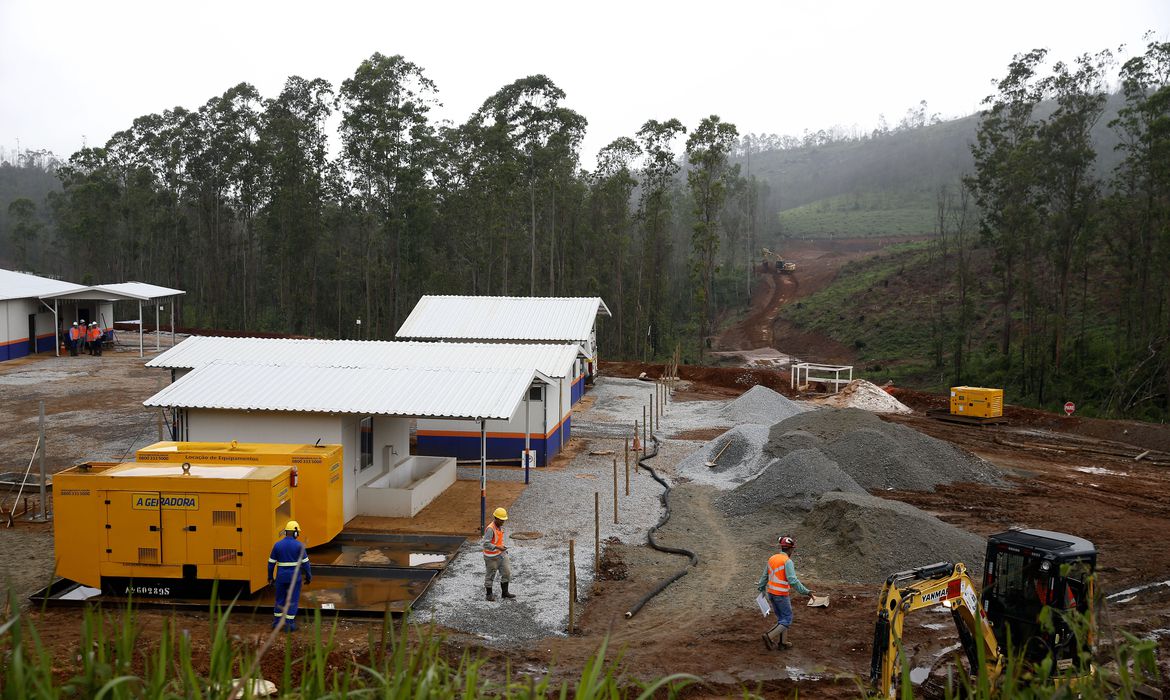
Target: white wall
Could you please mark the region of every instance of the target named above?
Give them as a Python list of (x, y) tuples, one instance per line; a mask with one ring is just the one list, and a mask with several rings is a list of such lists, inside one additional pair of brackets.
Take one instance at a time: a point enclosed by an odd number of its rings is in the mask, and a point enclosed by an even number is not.
[[(373, 422), (373, 465), (365, 470), (359, 470), (360, 460), (359, 415), (186, 409), (187, 422), (185, 440), (198, 441), (229, 442), (234, 439), (243, 442), (314, 444), (319, 438), (322, 444), (341, 444), (343, 448), (344, 496), (344, 517), (347, 522), (358, 514), (356, 493), (359, 486), (387, 471), (393, 464), (409, 457), (409, 419), (375, 415)], [(390, 454), (389, 445), (394, 446), (398, 456)], [(389, 456), (391, 464), (384, 463), (384, 455)]]
[[(554, 384), (544, 386), (544, 401), (531, 401), (528, 411), (529, 418), (528, 422), (529, 432), (535, 435), (542, 435), (554, 429), (562, 417), (557, 412), (563, 408), (564, 413), (569, 413), (571, 406), (571, 378), (554, 378)], [(479, 434), (479, 423), (471, 420), (439, 419), (418, 419), (418, 430), (451, 431)], [(487, 420), (486, 429), (488, 433), (507, 433), (524, 434), (526, 404), (522, 400), (509, 420)]]

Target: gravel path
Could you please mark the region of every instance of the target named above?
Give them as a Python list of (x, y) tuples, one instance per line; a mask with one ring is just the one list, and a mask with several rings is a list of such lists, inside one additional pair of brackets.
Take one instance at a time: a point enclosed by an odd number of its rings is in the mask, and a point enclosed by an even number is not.
[[(573, 435), (584, 437), (624, 437), (632, 434), (635, 419), (641, 424), (643, 406), (648, 407), (653, 401), (654, 383), (631, 379), (603, 377), (598, 379), (588, 395), (594, 397), (594, 403), (589, 410), (573, 417)], [(735, 423), (719, 413), (730, 402), (723, 400), (700, 400), (695, 401), (669, 402), (661, 418), (661, 428), (655, 432), (661, 437), (670, 438), (687, 431), (723, 426), (730, 427)]]

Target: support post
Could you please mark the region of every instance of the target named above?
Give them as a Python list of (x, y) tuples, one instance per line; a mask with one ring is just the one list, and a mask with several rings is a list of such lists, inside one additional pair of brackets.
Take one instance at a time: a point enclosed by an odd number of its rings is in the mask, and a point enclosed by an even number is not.
[(646, 422), (647, 412), (647, 408), (644, 404), (643, 408), (642, 421), (642, 444), (643, 450), (647, 449), (646, 445), (647, 435)]
[(614, 522), (616, 525), (619, 521), (618, 512), (618, 478), (617, 463), (616, 456), (613, 460), (613, 502)]
[(599, 492), (595, 491), (595, 501), (594, 505), (595, 515), (595, 581), (600, 577), (600, 538), (599, 515)]
[(480, 477), (481, 487), (481, 515), (480, 532), (482, 533), (486, 526), (486, 420), (480, 419), (481, 436), (480, 437), (480, 463), (481, 473)]
[(139, 344), (140, 358), (144, 357), (143, 339), (144, 327), (143, 307), (141, 301), (138, 302), (139, 312)]
[(568, 627), (568, 633), (572, 634), (574, 630), (575, 604), (576, 596), (575, 557), (574, 552), (574, 540), (570, 538), (569, 543), (569, 604)]
[(155, 332), (156, 338), (156, 352), (161, 349), (160, 342), (161, 342), (160, 331), (160, 312), (161, 306), (156, 302), (159, 300), (152, 300), (152, 304), (155, 308), (156, 316)]
[(60, 358), (60, 330), (58, 314), (58, 300), (54, 298), (54, 305), (53, 309), (54, 323), (55, 351), (55, 355)]
[(530, 420), (530, 401), (532, 388), (531, 383), (525, 398), (525, 428), (524, 432), (525, 436), (524, 452), (525, 484), (528, 484), (530, 480), (530, 435), (531, 431)]
[(47, 476), (45, 456), (45, 425), (44, 402), (42, 399), (39, 404), (39, 431), (38, 450), (40, 474), (40, 503), (38, 520), (44, 523), (47, 519)]

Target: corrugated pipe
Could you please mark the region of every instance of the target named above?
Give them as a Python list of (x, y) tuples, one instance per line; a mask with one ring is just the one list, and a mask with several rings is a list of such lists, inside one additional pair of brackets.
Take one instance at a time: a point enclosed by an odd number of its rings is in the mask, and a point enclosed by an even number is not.
[(656, 540), (656, 532), (669, 521), (671, 513), (668, 497), (671, 489), (670, 485), (655, 472), (645, 461), (657, 456), (659, 444), (658, 438), (652, 435), (653, 451), (645, 453), (643, 457), (638, 460), (638, 465), (648, 471), (654, 480), (661, 484), (664, 490), (660, 497), (666, 511), (655, 526), (648, 531), (648, 544), (654, 549), (662, 552), (690, 557), (689, 563), (673, 575), (663, 580), (652, 590), (644, 596), (625, 613), (625, 618), (632, 618), (648, 602), (671, 584), (688, 573), (689, 569), (697, 564), (699, 560), (698, 556), (691, 550), (660, 545)]

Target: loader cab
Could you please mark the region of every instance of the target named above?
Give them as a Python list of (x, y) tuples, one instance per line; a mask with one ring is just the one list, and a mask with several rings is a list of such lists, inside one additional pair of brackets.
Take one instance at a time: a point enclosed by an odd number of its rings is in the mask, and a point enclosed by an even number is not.
[[(1097, 552), (1094, 545), (1085, 539), (1061, 533), (1031, 529), (1009, 531), (988, 537), (981, 605), (1005, 653), (1009, 642), (1015, 652), (1022, 650), (1027, 661), (1038, 662), (1052, 654), (1058, 670), (1080, 667), (1080, 651), (1088, 649), (1092, 642), (1089, 629), (1083, 624), (1069, 622), (1062, 613), (1076, 612), (1085, 615), (1089, 614)], [(1039, 620), (1045, 607), (1052, 607), (1053, 630), (1046, 630)]]

